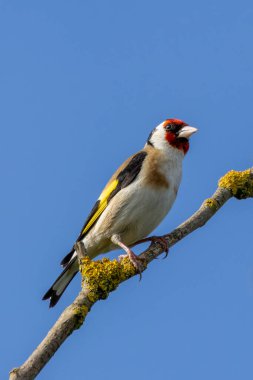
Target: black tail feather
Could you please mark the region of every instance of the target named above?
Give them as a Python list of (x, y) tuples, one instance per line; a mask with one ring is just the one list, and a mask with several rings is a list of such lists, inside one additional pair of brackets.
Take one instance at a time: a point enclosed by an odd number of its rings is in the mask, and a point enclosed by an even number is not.
[(55, 292), (52, 288), (50, 288), (47, 293), (46, 293), (42, 299), (42, 300), (46, 300), (50, 298), (49, 308), (50, 306), (50, 308), (55, 306), (56, 305), (60, 298), (63, 293), (59, 295), (56, 294), (56, 290)]
[(57, 283), (61, 280), (63, 276), (67, 274), (68, 271), (71, 271), (72, 267), (76, 262), (77, 258), (76, 257), (68, 263), (62, 272), (58, 277), (50, 288), (44, 295), (42, 299), (43, 300), (51, 299), (50, 300), (49, 308), (50, 306), (50, 308), (56, 305), (59, 300), (67, 287), (74, 277), (77, 274), (78, 270), (74, 270), (70, 277), (67, 280), (65, 285), (57, 295)]
[(74, 248), (72, 248), (72, 249), (62, 260), (60, 264), (64, 269), (67, 266), (71, 259), (74, 253)]

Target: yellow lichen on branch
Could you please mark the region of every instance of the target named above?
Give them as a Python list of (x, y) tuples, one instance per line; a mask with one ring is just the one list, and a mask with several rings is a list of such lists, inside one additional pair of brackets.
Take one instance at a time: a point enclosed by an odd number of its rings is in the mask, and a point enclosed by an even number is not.
[(251, 169), (248, 169), (244, 171), (239, 171), (231, 170), (220, 179), (218, 185), (219, 187), (224, 188), (230, 191), (231, 191), (232, 195), (238, 199), (245, 199), (251, 197), (253, 197), (253, 174)]
[(120, 262), (115, 259), (111, 261), (107, 258), (103, 258), (102, 260), (92, 261), (89, 257), (85, 257), (81, 259), (80, 266), (80, 270), (82, 277), (82, 286), (88, 289), (88, 296), (89, 300), (93, 303), (100, 299), (106, 299), (111, 291), (115, 290), (121, 282), (122, 282), (133, 276), (137, 273), (135, 268), (128, 258), (123, 258)]
[(203, 204), (205, 205), (203, 206), (206, 206), (210, 208), (215, 212), (218, 210), (219, 206), (216, 200), (212, 198), (209, 198), (205, 200)]
[(88, 307), (84, 305), (80, 306), (75, 306), (73, 312), (77, 320), (76, 323), (76, 329), (80, 328), (82, 325), (89, 311)]

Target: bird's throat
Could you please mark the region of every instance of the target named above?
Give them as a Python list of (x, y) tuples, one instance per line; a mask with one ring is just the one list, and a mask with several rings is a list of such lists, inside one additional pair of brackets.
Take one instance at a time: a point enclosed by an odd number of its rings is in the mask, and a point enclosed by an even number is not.
[(180, 150), (185, 154), (188, 152), (189, 148), (189, 140), (185, 138), (177, 138), (173, 133), (167, 132), (166, 135), (166, 139), (172, 147), (176, 148)]

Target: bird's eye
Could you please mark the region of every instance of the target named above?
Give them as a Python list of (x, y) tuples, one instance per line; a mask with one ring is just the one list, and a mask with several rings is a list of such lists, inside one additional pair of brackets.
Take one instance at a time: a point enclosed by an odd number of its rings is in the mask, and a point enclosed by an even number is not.
[(167, 125), (165, 129), (167, 130), (165, 131), (169, 131), (174, 132), (176, 129), (175, 125), (171, 123)]

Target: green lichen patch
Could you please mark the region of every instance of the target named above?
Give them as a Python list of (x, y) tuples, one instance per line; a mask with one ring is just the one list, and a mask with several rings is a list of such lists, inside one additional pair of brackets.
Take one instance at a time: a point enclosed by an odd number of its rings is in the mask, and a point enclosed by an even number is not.
[(253, 176), (250, 169), (248, 169), (244, 171), (238, 171), (232, 170), (230, 171), (220, 179), (218, 183), (219, 187), (225, 188), (231, 191), (234, 197), (238, 199), (245, 199), (251, 197), (253, 197)]
[(93, 261), (86, 257), (81, 259), (80, 270), (82, 277), (82, 286), (89, 290), (88, 295), (89, 300), (94, 303), (99, 299), (106, 299), (111, 291), (115, 290), (121, 282), (131, 277), (137, 273), (135, 268), (128, 258), (124, 258), (119, 262), (116, 260), (112, 260), (112, 261), (107, 258), (103, 258), (102, 260)]
[(216, 212), (218, 209), (219, 208), (218, 203), (215, 199), (211, 198), (209, 198), (204, 201), (204, 206), (206, 206), (212, 209), (212, 211)]
[(87, 306), (83, 305), (81, 306), (75, 306), (73, 312), (76, 318), (76, 329), (80, 328), (82, 325), (89, 310)]

